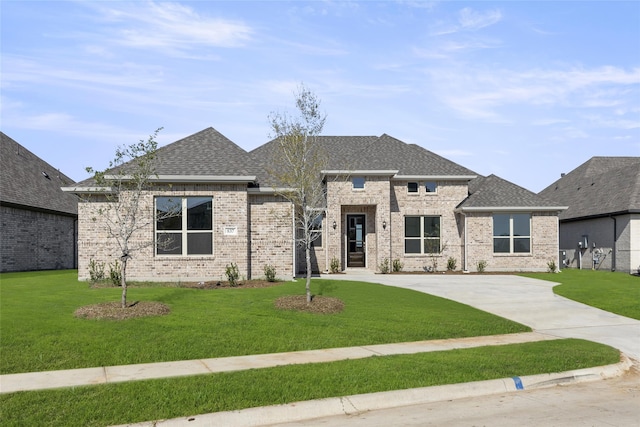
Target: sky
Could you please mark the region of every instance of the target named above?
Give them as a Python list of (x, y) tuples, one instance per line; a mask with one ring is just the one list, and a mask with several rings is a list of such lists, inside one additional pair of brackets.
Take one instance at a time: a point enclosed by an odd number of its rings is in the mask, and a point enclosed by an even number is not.
[(160, 147), (212, 126), (247, 152), (271, 139), (268, 114), (293, 111), (296, 89), (303, 85), (317, 96), (327, 117), (323, 135), (387, 135), (421, 146), (482, 175), (494, 174), (537, 193), (593, 156), (640, 156), (640, 1), (508, 1), (216, 1), (0, 1), (0, 130), (77, 182), (90, 176), (84, 168), (106, 169), (117, 147), (138, 142), (162, 127), (158, 140)]

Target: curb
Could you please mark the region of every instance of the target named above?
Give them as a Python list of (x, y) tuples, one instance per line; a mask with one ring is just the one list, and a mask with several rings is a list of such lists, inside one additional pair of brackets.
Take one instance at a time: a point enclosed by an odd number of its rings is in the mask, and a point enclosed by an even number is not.
[(623, 374), (631, 368), (633, 362), (623, 354), (622, 361), (616, 364), (558, 373), (543, 374), (466, 383), (355, 395), (351, 396), (329, 398), (239, 410), (197, 415), (193, 416), (123, 425), (115, 427), (170, 427), (197, 426), (256, 427), (282, 423), (301, 421), (333, 416), (353, 415), (374, 410), (431, 403), (435, 402), (514, 392), (614, 378)]

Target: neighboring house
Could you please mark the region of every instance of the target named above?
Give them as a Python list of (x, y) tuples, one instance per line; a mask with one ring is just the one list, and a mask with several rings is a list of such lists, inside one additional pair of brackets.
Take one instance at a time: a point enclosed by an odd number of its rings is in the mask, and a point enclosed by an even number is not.
[[(387, 135), (356, 137), (319, 136), (317, 142), (327, 151), (328, 163), (320, 178), (326, 183), (327, 196), (323, 219), (314, 229), (321, 235), (313, 247), (313, 270), (327, 272), (332, 260), (337, 260), (340, 270), (361, 269), (376, 271), (385, 260), (399, 260), (407, 271), (445, 270), (449, 257), (456, 260), (458, 270), (476, 271), (478, 262), (486, 261), (486, 271), (545, 271), (551, 261), (558, 263), (558, 213), (563, 209), (535, 194), (495, 176), (484, 177), (418, 146), (407, 144)], [(270, 162), (278, 141), (272, 141), (247, 153), (211, 127), (158, 150), (156, 188), (146, 196), (150, 214), (167, 211), (170, 200), (182, 200), (181, 220), (169, 223), (151, 221), (138, 238), (162, 240), (169, 235), (178, 245), (149, 247), (129, 261), (128, 278), (142, 280), (207, 280), (223, 278), (226, 265), (236, 263), (242, 276), (253, 278), (262, 277), (265, 264), (275, 265), (279, 277), (290, 277), (305, 270), (304, 258), (294, 244), (293, 206), (277, 194), (266, 172), (268, 166), (278, 167)], [(89, 261), (112, 262), (119, 254), (101, 223), (91, 221), (99, 201), (79, 204), (79, 277), (87, 280)], [(90, 192), (92, 183), (91, 178), (65, 190), (80, 193)]]
[(76, 232), (78, 199), (75, 195), (62, 192), (61, 187), (73, 184), (72, 180), (0, 131), (0, 251), (1, 255), (0, 270), (2, 272), (76, 268)]
[(566, 265), (572, 268), (614, 270), (635, 273), (640, 269), (640, 157), (593, 157), (543, 190), (539, 194), (546, 198), (568, 206), (568, 209), (560, 214), (560, 249), (564, 253)]

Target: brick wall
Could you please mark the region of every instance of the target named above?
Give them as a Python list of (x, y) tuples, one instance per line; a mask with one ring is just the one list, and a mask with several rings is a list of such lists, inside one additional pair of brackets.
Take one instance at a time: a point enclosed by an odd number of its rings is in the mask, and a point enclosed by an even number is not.
[(60, 215), (11, 207), (0, 206), (1, 230), (1, 253), (0, 272), (60, 269), (71, 269), (76, 267), (75, 247), (76, 243), (75, 218), (71, 216)]
[(481, 259), (487, 262), (486, 271), (506, 272), (515, 271), (547, 271), (549, 261), (554, 261), (559, 267), (558, 254), (558, 221), (556, 212), (534, 212), (531, 218), (531, 254), (493, 254), (493, 213), (467, 213), (467, 253), (468, 257), (467, 264), (468, 271), (477, 271), (477, 264)]
[[(291, 204), (274, 196), (248, 195), (246, 185), (220, 185), (178, 185), (146, 193), (142, 200), (140, 222), (143, 226), (131, 239), (132, 244), (143, 248), (132, 253), (127, 270), (128, 280), (191, 281), (226, 280), (225, 267), (234, 262), (238, 267), (241, 278), (259, 278), (264, 276), (264, 265), (271, 264), (276, 268), (278, 277), (293, 277)], [(213, 254), (196, 256), (156, 255), (153, 244), (154, 234), (154, 196), (186, 197), (191, 196), (213, 196)], [(80, 203), (79, 211), (79, 279), (89, 280), (89, 263), (93, 260), (105, 263), (107, 272), (109, 265), (121, 256), (115, 240), (111, 238), (102, 218), (97, 211), (108, 206), (103, 202), (94, 201)], [(233, 229), (233, 233), (225, 233), (225, 229)]]

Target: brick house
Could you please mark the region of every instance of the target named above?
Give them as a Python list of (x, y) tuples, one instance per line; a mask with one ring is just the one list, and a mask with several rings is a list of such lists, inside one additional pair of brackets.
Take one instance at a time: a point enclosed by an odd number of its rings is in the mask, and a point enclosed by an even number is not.
[(71, 185), (72, 180), (5, 134), (0, 131), (0, 272), (64, 269), (76, 268), (76, 230), (78, 199), (75, 195), (62, 192), (61, 187)]
[[(327, 169), (322, 172), (327, 194), (322, 220), (314, 230), (321, 235), (313, 247), (313, 270), (326, 272), (332, 260), (337, 260), (340, 270), (363, 269), (377, 272), (384, 260), (399, 260), (404, 266), (404, 271), (445, 270), (449, 258), (456, 259), (457, 269), (475, 271), (478, 261), (486, 261), (486, 271), (545, 271), (550, 260), (558, 263), (558, 213), (564, 209), (533, 193), (495, 176), (484, 177), (418, 146), (408, 144), (387, 135), (356, 137), (317, 137), (328, 156)], [(275, 265), (279, 277), (290, 277), (305, 270), (304, 258), (295, 245), (292, 205), (277, 195), (275, 189), (269, 186), (266, 168), (277, 145), (274, 140), (247, 153), (211, 127), (158, 150), (156, 188), (145, 196), (150, 225), (141, 232), (141, 238), (161, 240), (167, 236), (180, 243), (167, 250), (159, 246), (150, 246), (129, 262), (128, 274), (131, 279), (176, 280), (209, 280), (223, 278), (226, 264), (236, 263), (243, 277), (261, 278), (265, 264)], [(118, 256), (118, 251), (108, 239), (103, 225), (90, 220), (96, 202), (79, 204), (79, 278), (88, 279), (88, 263), (93, 259), (108, 262)], [(167, 224), (153, 220), (154, 212), (164, 212), (168, 201), (181, 200), (181, 219)], [(66, 190), (80, 193), (90, 190), (91, 179)]]
[(565, 257), (567, 267), (583, 269), (599, 269), (635, 273), (640, 271), (640, 157), (593, 157), (543, 190), (540, 195), (569, 207), (559, 215), (560, 225), (560, 249)]

